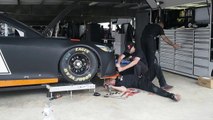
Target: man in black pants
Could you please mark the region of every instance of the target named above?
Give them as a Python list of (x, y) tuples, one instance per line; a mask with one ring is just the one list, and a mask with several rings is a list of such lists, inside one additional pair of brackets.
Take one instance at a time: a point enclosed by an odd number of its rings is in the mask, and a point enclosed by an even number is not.
[(159, 82), (160, 87), (165, 90), (168, 90), (174, 87), (172, 86), (167, 84), (164, 76), (160, 65), (157, 63), (157, 58), (155, 58), (154, 67), (154, 74), (152, 74), (152, 77), (150, 79), (152, 82), (156, 76)]
[(142, 34), (141, 41), (141, 48), (145, 55), (148, 65), (148, 69), (149, 69), (146, 76), (147, 76), (147, 80), (148, 78), (151, 82), (154, 79), (156, 74), (155, 75), (156, 68), (155, 64), (158, 64), (154, 62), (156, 61), (155, 60), (156, 46), (156, 42), (155, 38), (160, 35), (165, 42), (170, 45), (174, 48), (178, 48), (180, 47), (179, 45), (174, 43), (166, 37), (164, 32), (163, 30), (164, 24), (161, 22), (157, 24), (150, 24), (145, 27)]
[[(131, 42), (127, 44), (127, 47), (125, 52), (119, 56), (118, 61), (116, 65), (117, 68), (121, 75), (128, 74), (134, 74), (140, 78), (143, 76), (145, 76), (145, 74), (148, 70), (148, 69), (145, 56), (144, 56), (143, 52), (138, 53), (138, 51), (135, 51), (135, 44)], [(154, 79), (156, 75), (159, 81), (160, 87), (166, 90), (170, 89), (173, 87), (167, 84), (161, 69), (160, 65), (158, 65), (157, 60), (157, 58), (154, 64), (155, 71), (152, 72), (154, 72), (152, 78), (151, 77), (150, 81), (154, 80)], [(128, 57), (131, 57), (130, 63), (128, 65), (122, 66), (120, 65), (122, 60)]]
[[(160, 65), (156, 63), (154, 63), (156, 75), (157, 79), (158, 77), (159, 83), (161, 88), (167, 90), (172, 88), (174, 87), (167, 84), (164, 76)], [(151, 78), (152, 81), (154, 78)]]
[(139, 78), (133, 74), (128, 74), (120, 76), (115, 79), (113, 79), (105, 81), (105, 84), (108, 84), (108, 87), (112, 87), (110, 88), (123, 92), (129, 91), (128, 90), (127, 88), (137, 88), (151, 92), (161, 96), (169, 98), (175, 101), (179, 101), (180, 99), (180, 95), (176, 94), (170, 93), (156, 86), (150, 81), (143, 76), (142, 78)]

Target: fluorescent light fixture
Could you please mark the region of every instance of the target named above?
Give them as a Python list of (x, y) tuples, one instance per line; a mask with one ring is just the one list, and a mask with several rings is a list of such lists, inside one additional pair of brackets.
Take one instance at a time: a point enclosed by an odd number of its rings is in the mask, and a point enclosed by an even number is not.
[(165, 2), (159, 1), (156, 2), (157, 6), (158, 6), (164, 3)]
[(90, 5), (88, 6), (93, 6), (99, 3), (97, 2), (92, 2), (88, 4)]
[(208, 6), (207, 3), (202, 1), (203, 2), (200, 2), (188, 3), (184, 4), (175, 6), (166, 7), (166, 9), (185, 9), (192, 8), (203, 7)]

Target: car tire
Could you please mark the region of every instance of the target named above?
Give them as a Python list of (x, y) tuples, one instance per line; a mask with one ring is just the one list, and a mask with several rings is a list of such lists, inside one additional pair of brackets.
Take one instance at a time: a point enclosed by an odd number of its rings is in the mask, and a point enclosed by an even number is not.
[(96, 56), (94, 52), (93, 53), (90, 49), (83, 47), (74, 47), (66, 52), (61, 59), (60, 64), (60, 70), (63, 76), (67, 81), (77, 84), (79, 84), (88, 82), (94, 77), (97, 72), (98, 66), (98, 61)]

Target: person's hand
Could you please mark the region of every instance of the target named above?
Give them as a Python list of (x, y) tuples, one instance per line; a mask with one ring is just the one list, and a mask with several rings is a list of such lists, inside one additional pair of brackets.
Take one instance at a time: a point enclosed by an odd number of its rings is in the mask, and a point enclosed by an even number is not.
[(122, 72), (123, 70), (123, 68), (121, 67), (117, 67), (118, 71), (118, 72)]
[(176, 43), (172, 45), (174, 49), (175, 48), (176, 49), (181, 48), (181, 44), (176, 44)]
[(126, 87), (122, 86), (121, 85), (120, 90), (123, 92), (127, 92), (128, 90)]
[(119, 68), (117, 67), (121, 67), (120, 64), (116, 63), (116, 67)]

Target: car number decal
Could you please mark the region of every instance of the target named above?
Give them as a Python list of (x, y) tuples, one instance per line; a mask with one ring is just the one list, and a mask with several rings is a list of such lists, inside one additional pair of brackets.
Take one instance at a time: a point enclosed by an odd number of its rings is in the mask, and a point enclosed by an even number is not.
[(8, 66), (6, 61), (5, 60), (2, 52), (0, 48), (0, 75), (7, 75), (11, 74), (11, 72)]

